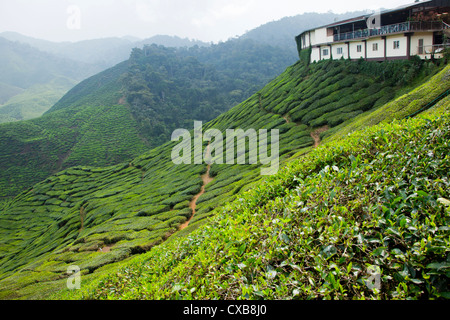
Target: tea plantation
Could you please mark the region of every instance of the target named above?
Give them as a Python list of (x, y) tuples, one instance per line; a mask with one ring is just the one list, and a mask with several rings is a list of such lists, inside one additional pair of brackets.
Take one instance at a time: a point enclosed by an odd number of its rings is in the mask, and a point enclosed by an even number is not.
[[(419, 61), (376, 63), (365, 62), (331, 61), (308, 65), (299, 61), (249, 99), (204, 125), (204, 129), (280, 129), (281, 170), (277, 175), (264, 179), (260, 174), (261, 165), (238, 165), (212, 164), (211, 174), (214, 178), (197, 202), (197, 211), (188, 228), (178, 232), (179, 226), (192, 216), (188, 203), (200, 190), (206, 165), (174, 165), (171, 160), (171, 152), (176, 143), (169, 142), (134, 159), (114, 166), (101, 168), (76, 166), (46, 178), (13, 199), (3, 202), (0, 217), (0, 298), (46, 298), (59, 291), (59, 298), (299, 298), (365, 298), (438, 297), (445, 296), (448, 243), (446, 209), (436, 199), (448, 197), (448, 117), (391, 122), (403, 118), (405, 110), (415, 112), (450, 87), (450, 67)], [(66, 292), (67, 267), (77, 264), (82, 270), (83, 286), (80, 292)], [(367, 289), (363, 281), (369, 264), (382, 269), (383, 286), (379, 291)], [(325, 125), (331, 130), (322, 133), (323, 147), (313, 149), (312, 131)], [(447, 111), (448, 97), (437, 105), (441, 115)], [(390, 122), (378, 127), (367, 127), (385, 120)], [(343, 139), (353, 129), (358, 129), (351, 137)]]

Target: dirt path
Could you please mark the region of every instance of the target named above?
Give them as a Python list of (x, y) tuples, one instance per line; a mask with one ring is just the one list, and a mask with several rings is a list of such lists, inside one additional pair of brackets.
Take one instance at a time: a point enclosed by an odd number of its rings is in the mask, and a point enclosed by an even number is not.
[(325, 126), (321, 127), (311, 132), (311, 136), (314, 140), (314, 148), (318, 147), (319, 146), (321, 141), (320, 136), (320, 134), (330, 129), (328, 125)]
[[(203, 184), (199, 193), (193, 197), (194, 198), (190, 201), (189, 206), (191, 208), (192, 212), (192, 216), (186, 222), (181, 225), (180, 224), (179, 231), (180, 231), (188, 227), (192, 219), (195, 215), (196, 211), (196, 207), (197, 201), (205, 192), (205, 188), (207, 184), (212, 183), (213, 179), (210, 175), (210, 171), (211, 165), (209, 165), (208, 164), (206, 173), (201, 176), (202, 182), (203, 180)], [(207, 148), (207, 153), (209, 153), (209, 144)]]
[(101, 252), (106, 253), (110, 252), (112, 247), (115, 245), (113, 244), (111, 245), (107, 245), (101, 248), (99, 248), (97, 252)]
[(285, 116), (282, 116), (284, 120), (285, 118), (286, 123), (288, 123), (288, 125), (291, 121), (288, 115), (283, 115)]

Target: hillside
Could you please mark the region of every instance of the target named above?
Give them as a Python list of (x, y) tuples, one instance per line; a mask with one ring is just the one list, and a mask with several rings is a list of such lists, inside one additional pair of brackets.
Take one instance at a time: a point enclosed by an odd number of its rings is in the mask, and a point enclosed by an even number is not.
[(131, 37), (113, 38), (94, 39), (76, 42), (54, 42), (25, 36), (15, 32), (2, 32), (0, 36), (10, 41), (26, 44), (39, 50), (68, 59), (90, 64), (94, 64), (104, 69), (109, 68), (123, 61), (127, 60), (132, 49), (136, 47), (142, 48), (145, 45), (157, 44), (167, 47), (176, 47), (209, 46), (209, 44), (199, 41), (184, 39), (174, 36), (157, 35), (143, 40)]
[(55, 77), (54, 79), (46, 83), (33, 85), (25, 90), (19, 91), (10, 98), (2, 105), (0, 105), (0, 123), (32, 119), (40, 117), (47, 111), (57, 102), (72, 88), (78, 83), (78, 81), (61, 77)]
[[(360, 14), (360, 12), (350, 12), (345, 14), (338, 14), (328, 13), (324, 14), (308, 13), (270, 22), (247, 32), (238, 38), (215, 45), (194, 40), (184, 39), (174, 36), (157, 35), (144, 40), (130, 37), (95, 39), (77, 42), (62, 42), (58, 43), (29, 37), (13, 32), (0, 32), (1, 41), (16, 49), (20, 48), (20, 53), (14, 52), (20, 56), (20, 67), (13, 70), (3, 70), (4, 77), (8, 80), (4, 84), (0, 79), (0, 123), (36, 118), (41, 115), (59, 100), (74, 85), (88, 76), (111, 67), (128, 59), (132, 48), (142, 48), (146, 45), (154, 44), (169, 47), (192, 49), (190, 54), (196, 52), (196, 58), (203, 63), (212, 64), (221, 72), (228, 73), (230, 64), (242, 63), (237, 58), (248, 64), (262, 58), (258, 51), (274, 57), (273, 65), (268, 67), (263, 79), (259, 82), (260, 70), (257, 65), (247, 70), (245, 78), (241, 78), (242, 72), (236, 72), (236, 66), (229, 72), (244, 82), (256, 83), (263, 85), (296, 61), (297, 55), (294, 38), (300, 31), (332, 22), (336, 19), (342, 19)], [(253, 53), (243, 49), (240, 45), (243, 40), (252, 40), (259, 45), (266, 45), (272, 48), (266, 47), (253, 46)], [(9, 55), (2, 60), (7, 69), (13, 66), (17, 66), (19, 60)], [(23, 87), (25, 77), (36, 79), (41, 76), (38, 82), (34, 81), (29, 89)], [(58, 68), (64, 71), (55, 73), (52, 63), (55, 61), (65, 62), (65, 65), (58, 64)], [(9, 81), (21, 76), (22, 80), (20, 86), (9, 84)], [(75, 72), (82, 71), (83, 75), (79, 77), (75, 77), (65, 71)], [(278, 64), (277, 56), (285, 56), (285, 61), (282, 66)], [(37, 70), (35, 68), (36, 57), (45, 58), (36, 64), (44, 68)], [(224, 48), (234, 52), (230, 56), (224, 57)], [(261, 88), (256, 86), (251, 91), (246, 97)], [(239, 89), (234, 92), (235, 95), (243, 96)], [(236, 98), (234, 105), (243, 101)], [(7, 52), (10, 48), (6, 49), (2, 46), (2, 51)], [(21, 66), (29, 62), (31, 66)], [(53, 74), (49, 79), (48, 72)]]
[[(146, 153), (131, 161), (105, 168), (78, 166), (49, 177), (10, 201), (5, 202), (0, 218), (0, 285), (2, 298), (43, 298), (64, 288), (67, 266), (78, 265), (82, 269), (83, 289), (77, 297), (113, 298), (148, 297), (214, 298), (241, 297), (287, 297), (296, 288), (284, 282), (291, 273), (308, 274), (298, 260), (304, 250), (309, 250), (317, 256), (316, 267), (309, 292), (314, 296), (319, 289), (323, 296), (338, 295), (340, 288), (336, 278), (344, 267), (353, 272), (350, 262), (361, 270), (361, 263), (378, 261), (384, 267), (387, 252), (394, 250), (401, 260), (415, 262), (404, 251), (411, 241), (431, 245), (422, 255), (427, 265), (436, 266), (446, 260), (438, 241), (445, 241), (444, 212), (438, 204), (426, 207), (435, 224), (432, 231), (422, 227), (413, 236), (395, 228), (413, 226), (418, 218), (398, 209), (410, 205), (422, 210), (421, 203), (437, 197), (449, 198), (444, 185), (448, 179), (445, 175), (448, 129), (448, 118), (432, 122), (414, 121), (361, 132), (339, 144), (312, 151), (318, 130), (339, 128), (335, 135), (352, 126), (373, 124), (361, 119), (386, 108), (373, 122), (401, 118), (421, 108), (449, 87), (449, 68), (438, 67), (428, 62), (414, 60), (381, 63), (340, 61), (329, 61), (308, 65), (301, 61), (292, 66), (253, 96), (203, 126), (203, 130), (215, 128), (223, 132), (228, 128), (280, 129), (281, 171), (263, 183), (259, 165), (212, 164), (208, 174), (214, 179), (205, 186), (201, 176), (209, 171), (207, 165), (175, 165), (171, 160), (171, 152), (176, 143), (169, 142)], [(408, 167), (402, 162), (393, 162), (388, 159), (410, 160), (419, 151), (436, 157), (434, 173), (412, 170), (411, 177), (416, 186), (403, 192), (405, 185), (391, 179), (399, 168)], [(428, 272), (422, 277), (408, 275), (414, 281), (432, 285), (442, 282), (442, 267), (436, 267), (434, 276)], [(376, 241), (384, 229), (391, 232), (392, 243), (404, 243), (402, 247), (391, 247), (391, 241), (379, 246)], [(353, 218), (359, 222), (363, 232), (359, 238), (357, 229), (348, 229), (343, 239), (334, 235), (353, 224)], [(130, 272), (127, 278), (122, 277), (124, 269), (116, 270), (136, 255), (146, 252), (137, 263), (125, 265)], [(404, 141), (411, 144), (411, 157), (403, 157)], [(364, 220), (363, 214), (384, 215), (384, 223), (379, 218)], [(347, 246), (348, 257), (340, 261), (337, 254)], [(365, 194), (367, 183), (381, 187)], [(305, 289), (304, 279), (297, 277), (298, 290)], [(428, 187), (413, 197), (414, 192), (429, 181)], [(204, 186), (204, 192), (195, 203), (191, 202)], [(432, 296), (438, 296), (439, 289), (425, 291)], [(302, 239), (317, 239), (314, 243), (303, 243)], [(349, 276), (348, 285), (359, 279)], [(380, 199), (381, 206), (377, 206), (373, 199)], [(325, 178), (323, 185), (313, 182)], [(440, 103), (447, 107), (448, 97)], [(434, 229), (435, 237), (426, 238)], [(406, 294), (399, 283), (400, 295)], [(245, 150), (247, 160), (252, 150)], [(355, 174), (368, 169), (369, 174)], [(318, 237), (308, 237), (315, 230)], [(303, 232), (306, 237), (293, 237)], [(299, 162), (286, 163), (300, 157)], [(182, 282), (188, 277), (193, 283)], [(274, 291), (272, 283), (281, 289)], [(428, 219), (420, 222), (428, 226)], [(309, 218), (298, 213), (309, 213)], [(355, 238), (362, 242), (353, 244)], [(418, 103), (411, 103), (412, 96)], [(203, 141), (204, 151), (208, 143)], [(187, 222), (187, 228), (179, 229)], [(426, 143), (433, 138), (434, 144)]]
[(90, 64), (78, 62), (38, 50), (28, 45), (9, 41), (0, 37), (0, 122), (15, 121), (39, 117), (57, 101), (74, 85), (87, 77), (99, 72), (100, 68)]
[(213, 48), (179, 49), (149, 46), (144, 50), (135, 48), (129, 59), (81, 82), (60, 99), (43, 117), (26, 122), (0, 125), (0, 197), (13, 196), (52, 174), (69, 167), (79, 165), (104, 166), (116, 164), (133, 158), (152, 148), (170, 140), (172, 131), (191, 124), (193, 120), (209, 121), (247, 98), (283, 71), (292, 60), (285, 51), (248, 40), (218, 45)]
[(360, 299), (364, 300), (449, 299), (448, 260), (449, 242), (448, 214), (450, 210), (448, 170), (450, 164), (448, 159), (450, 130), (449, 103), (448, 97), (431, 117), (380, 125), (354, 134), (344, 140), (316, 150), (283, 169), (278, 175), (240, 195), (239, 199), (217, 210), (217, 217), (206, 226), (190, 235), (161, 245), (148, 253), (113, 267), (85, 280), (89, 283), (79, 290), (53, 296), (58, 299), (161, 299), (226, 300), (235, 299), (266, 300), (315, 299), (337, 300)]

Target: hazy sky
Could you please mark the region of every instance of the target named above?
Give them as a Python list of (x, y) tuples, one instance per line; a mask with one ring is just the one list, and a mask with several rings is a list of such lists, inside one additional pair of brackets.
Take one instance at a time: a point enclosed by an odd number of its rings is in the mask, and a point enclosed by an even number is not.
[(307, 12), (318, 12), (322, 13), (330, 11), (337, 13), (367, 9), (392, 8), (413, 2), (413, 0), (345, 0), (339, 1), (331, 0), (309, 1), (289, 0), (0, 0), (0, 32), (13, 31), (37, 38), (55, 41), (75, 41), (116, 36), (120, 37), (129, 35), (141, 38), (147, 38), (157, 34), (172, 35), (213, 42), (223, 41), (271, 21)]

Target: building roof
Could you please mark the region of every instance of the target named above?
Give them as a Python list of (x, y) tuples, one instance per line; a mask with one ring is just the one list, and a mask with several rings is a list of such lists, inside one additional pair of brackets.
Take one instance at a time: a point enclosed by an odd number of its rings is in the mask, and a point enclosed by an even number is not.
[[(303, 34), (310, 31), (322, 28), (327, 28), (341, 25), (353, 22), (363, 21), (368, 20), (366, 19), (370, 17), (375, 13), (372, 13), (365, 15), (345, 20), (339, 21), (329, 24), (306, 30), (300, 34)], [(435, 2), (435, 0), (427, 0), (429, 1), (424, 1), (412, 3), (405, 5), (404, 5), (391, 9), (382, 10), (380, 13), (383, 14), (399, 11), (414, 7), (423, 5), (423, 4)]]
[[(370, 14), (348, 19), (335, 22), (321, 27), (317, 27), (320, 28), (331, 27), (336, 26), (353, 22), (362, 21), (364, 21), (372, 14), (368, 15)], [(314, 30), (312, 29), (311, 29), (307, 31)], [(316, 29), (318, 28), (313, 28)]]

